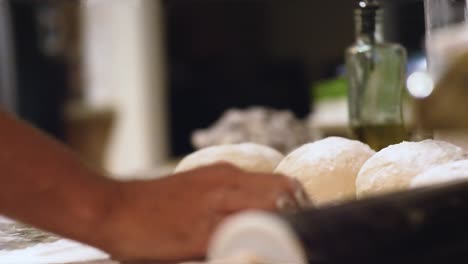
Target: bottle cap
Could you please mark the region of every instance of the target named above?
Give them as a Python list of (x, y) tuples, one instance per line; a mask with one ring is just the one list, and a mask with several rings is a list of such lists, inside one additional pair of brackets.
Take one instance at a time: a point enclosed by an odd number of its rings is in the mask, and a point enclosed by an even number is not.
[(380, 22), (382, 10), (380, 4), (375, 1), (371, 0), (358, 0), (358, 6), (355, 11), (356, 19), (362, 33), (371, 34), (375, 32), (377, 23)]

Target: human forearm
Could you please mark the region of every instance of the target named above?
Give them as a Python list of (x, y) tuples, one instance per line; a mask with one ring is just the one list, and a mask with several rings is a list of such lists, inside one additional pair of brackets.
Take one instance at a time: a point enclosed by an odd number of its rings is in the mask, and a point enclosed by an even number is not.
[(106, 179), (80, 162), (78, 158), (58, 143), (36, 130), (0, 112), (0, 213), (53, 232), (94, 245), (99, 245), (103, 243), (103, 237), (99, 232), (99, 225), (111, 209), (111, 199), (118, 197), (118, 184)]
[(163, 263), (203, 257), (211, 234), (217, 224), (230, 214), (247, 209), (276, 210), (278, 199), (294, 200), (300, 187), (298, 183), (289, 178), (278, 175), (248, 173), (227, 164), (219, 164), (173, 175), (158, 180), (143, 182), (118, 183), (104, 178), (97, 172), (85, 166), (71, 153), (58, 143), (26, 125), (0, 113), (0, 213), (47, 230), (100, 248), (120, 260), (157, 260)]

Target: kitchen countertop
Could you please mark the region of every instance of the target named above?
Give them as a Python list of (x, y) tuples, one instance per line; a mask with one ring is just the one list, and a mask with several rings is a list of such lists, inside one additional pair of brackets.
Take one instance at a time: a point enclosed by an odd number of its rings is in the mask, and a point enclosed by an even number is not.
[(0, 264), (93, 264), (118, 264), (115, 262), (108, 260), (108, 255), (94, 248), (69, 240), (61, 238), (53, 234), (48, 233), (26, 225), (18, 223), (4, 217), (0, 217)]

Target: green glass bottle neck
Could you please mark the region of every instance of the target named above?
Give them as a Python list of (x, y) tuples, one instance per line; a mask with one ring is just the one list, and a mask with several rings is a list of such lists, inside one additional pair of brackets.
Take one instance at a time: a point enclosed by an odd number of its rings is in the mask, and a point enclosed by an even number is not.
[(357, 42), (358, 44), (367, 45), (372, 45), (382, 43), (384, 42), (383, 35), (381, 32), (377, 32), (377, 31), (372, 34), (362, 32), (357, 34), (356, 39), (357, 37)]
[(372, 13), (366, 12), (362, 10), (356, 10), (355, 19), (355, 28), (357, 43), (362, 44), (370, 45), (384, 42), (383, 34), (382, 15), (382, 11), (380, 10), (373, 11)]

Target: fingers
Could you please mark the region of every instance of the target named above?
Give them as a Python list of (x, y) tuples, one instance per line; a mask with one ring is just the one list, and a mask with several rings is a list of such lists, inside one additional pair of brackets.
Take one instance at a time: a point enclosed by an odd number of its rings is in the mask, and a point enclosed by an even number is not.
[[(230, 163), (221, 161), (210, 165), (198, 168), (189, 172), (182, 173), (181, 175), (187, 174), (188, 175), (199, 174), (207, 177), (211, 177), (212, 181), (215, 185), (219, 185), (221, 182), (226, 180), (231, 181), (263, 181), (269, 184), (264, 185), (262, 189), (267, 189), (270, 187), (278, 188), (290, 193), (301, 206), (310, 206), (310, 202), (304, 192), (301, 184), (293, 178), (278, 174), (267, 174), (249, 173), (242, 170)], [(209, 182), (205, 181), (205, 185)]]
[(313, 207), (313, 203), (312, 202), (307, 195), (301, 183), (295, 179), (293, 178), (281, 175), (285, 179), (286, 183), (285, 182), (285, 187), (293, 197), (294, 201), (297, 203), (300, 208), (306, 208)]
[[(121, 204), (126, 208), (118, 219), (120, 224), (116, 224), (116, 229), (122, 229), (120, 237), (124, 237), (126, 242), (120, 255), (127, 258), (146, 259), (156, 258), (168, 260), (203, 256), (206, 250), (210, 236), (217, 225), (228, 215), (248, 209), (256, 209), (272, 211), (288, 211), (295, 210), (307, 204), (307, 200), (300, 184), (293, 179), (280, 175), (247, 173), (228, 163), (220, 163), (149, 182), (136, 182), (127, 185), (125, 202)], [(165, 201), (162, 204), (156, 201)], [(159, 245), (156, 249), (153, 245)]]
[[(293, 178), (277, 174), (272, 177), (276, 177), (275, 181), (270, 180), (271, 186), (265, 186), (266, 188), (270, 188), (270, 190), (278, 195), (276, 198), (276, 204), (278, 205), (278, 209), (291, 209), (295, 207), (298, 208), (307, 208), (313, 206), (311, 201), (306, 194), (303, 187), (301, 183)], [(263, 179), (259, 179), (259, 181), (263, 181)], [(271, 176), (270, 174), (266, 176)]]
[(276, 200), (276, 209), (282, 212), (287, 212), (287, 213), (291, 212), (295, 212), (299, 210), (300, 208), (300, 206), (298, 202), (293, 198), (289, 195), (283, 195)]
[(243, 210), (250, 209), (259, 209), (272, 211), (287, 210), (295, 210), (308, 204), (303, 193), (301, 186), (296, 182), (279, 175), (253, 174), (249, 174), (244, 177), (240, 176), (230, 178), (229, 182), (225, 184), (223, 188), (215, 190), (212, 194), (207, 197), (207, 203), (211, 203), (216, 212), (222, 215), (226, 215)]

